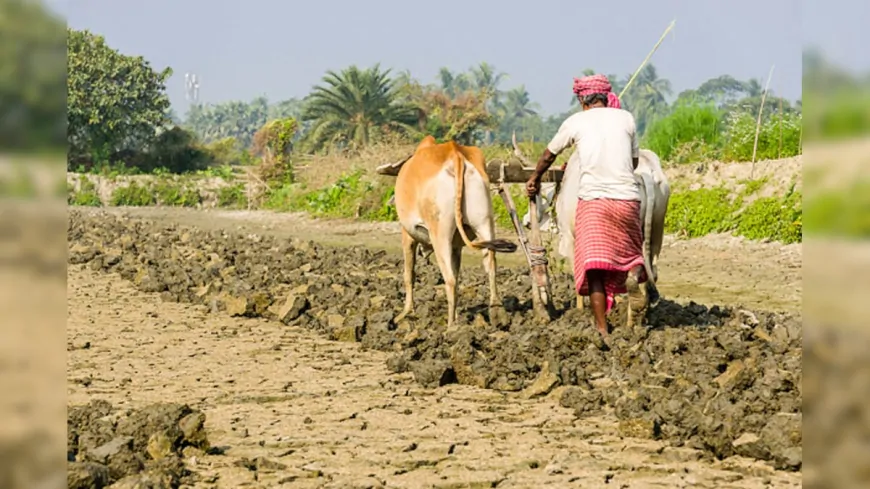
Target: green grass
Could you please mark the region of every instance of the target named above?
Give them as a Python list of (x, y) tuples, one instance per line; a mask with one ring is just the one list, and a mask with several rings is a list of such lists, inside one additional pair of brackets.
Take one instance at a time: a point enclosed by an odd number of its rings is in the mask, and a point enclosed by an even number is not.
[(666, 116), (654, 121), (644, 135), (641, 145), (653, 151), (665, 162), (677, 164), (717, 160), (735, 162), (752, 160), (754, 148), (756, 160), (768, 160), (790, 157), (801, 153), (801, 133), (803, 121), (801, 114), (786, 114), (781, 118), (775, 115), (765, 118), (758, 130), (758, 142), (756, 147), (755, 138), (757, 126), (756, 117), (749, 113), (737, 112), (726, 114), (712, 105), (683, 104), (677, 106)]
[(643, 137), (642, 145), (656, 153), (662, 161), (674, 161), (676, 156), (677, 163), (696, 161), (702, 155), (712, 153), (720, 147), (723, 132), (722, 113), (713, 105), (683, 104), (676, 107), (666, 116), (653, 122), (647, 130)]
[(771, 240), (788, 244), (802, 241), (802, 194), (792, 188), (784, 196), (764, 197), (757, 198), (745, 205), (746, 197), (756, 194), (764, 185), (765, 179), (744, 182), (744, 190), (735, 196), (724, 187), (706, 188), (681, 192), (676, 192), (671, 196), (665, 226), (666, 232), (689, 238), (701, 237), (707, 234), (729, 232), (735, 235), (755, 240)]

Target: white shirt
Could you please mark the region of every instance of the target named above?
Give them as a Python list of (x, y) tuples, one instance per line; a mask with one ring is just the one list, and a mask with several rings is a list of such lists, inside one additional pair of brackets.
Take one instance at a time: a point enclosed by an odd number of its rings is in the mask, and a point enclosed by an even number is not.
[(639, 153), (635, 119), (629, 111), (607, 107), (598, 107), (579, 112), (566, 119), (547, 147), (551, 153), (557, 155), (572, 145), (577, 147), (570, 158), (579, 158), (580, 178), (578, 197), (583, 200), (603, 198), (623, 200), (640, 200), (640, 193), (633, 171), (632, 158), (637, 158)]

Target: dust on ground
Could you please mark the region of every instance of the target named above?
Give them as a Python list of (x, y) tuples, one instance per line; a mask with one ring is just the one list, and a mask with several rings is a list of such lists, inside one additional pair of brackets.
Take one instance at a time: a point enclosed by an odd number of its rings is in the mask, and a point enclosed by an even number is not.
[[(750, 486), (776, 480), (778, 486), (799, 485), (799, 473), (772, 472), (801, 470), (801, 318), (793, 314), (745, 310), (727, 302), (712, 306), (666, 300), (649, 314), (649, 324), (618, 328), (611, 351), (602, 351), (586, 315), (570, 308), (570, 276), (557, 276), (568, 310), (557, 320), (542, 324), (532, 314), (527, 276), (522, 267), (501, 267), (498, 276), (505, 309), (486, 312), (485, 274), (471, 267), (464, 269), (460, 293), (461, 327), (449, 332), (444, 326), (445, 307), (436, 267), (429, 262), (418, 265), (417, 317), (395, 325), (391, 319), (401, 308), (401, 258), (397, 254), (360, 246), (338, 247), (242, 229), (202, 229), (174, 224), (169, 219), (145, 220), (118, 212), (75, 211), (69, 216), (70, 263), (119, 274), (150, 296), (141, 296), (116, 285), (103, 285), (88, 297), (71, 296), (77, 310), (92, 316), (78, 326), (71, 320), (71, 346), (71, 399), (83, 402), (98, 396), (139, 406), (159, 399), (189, 403), (218, 425), (210, 431), (249, 438), (252, 431), (245, 420), (260, 419), (262, 436), (248, 443), (281, 449), (278, 466), (261, 450), (247, 453), (237, 447), (204, 457), (245, 457), (246, 476), (259, 478), (269, 471), (287, 473), (293, 483), (349, 485), (347, 477), (374, 474), (362, 487), (462, 486), (474, 474), (489, 474), (472, 487), (532, 487), (584, 480), (595, 485), (635, 476), (647, 479), (622, 482), (621, 487)], [(400, 421), (410, 419), (435, 435), (429, 452), (414, 438), (372, 443), (362, 468), (346, 471), (365, 446), (341, 459), (331, 458), (359, 439), (350, 433), (338, 438), (334, 426), (322, 431), (332, 445), (316, 459), (297, 447), (300, 431), (318, 431), (317, 418), (307, 412), (327, 408), (314, 390), (342, 408), (327, 410), (333, 422), (361, 422), (350, 431), (371, 431), (370, 417), (383, 415), (383, 426), (400, 427), (403, 435), (415, 431)], [(699, 467), (738, 470), (731, 479), (678, 481), (666, 474), (630, 464), (635, 451), (651, 463), (665, 453), (687, 453)], [(565, 466), (584, 462), (592, 444), (582, 430), (592, 426), (606, 439), (645, 445), (605, 457), (611, 475)], [(459, 436), (459, 441), (442, 441), (456, 429), (468, 426), (475, 412), (485, 412), (482, 431)], [(480, 453), (484, 467), (463, 460), (462, 448), (482, 441), (489, 440)], [(571, 420), (546, 431), (538, 410), (567, 415)], [(370, 395), (376, 407), (382, 401), (363, 386), (390, 397), (386, 408), (361, 409)], [(150, 317), (136, 316), (137, 304), (148, 300)], [(324, 343), (303, 330), (313, 331), (342, 343)], [(398, 432), (378, 429), (372, 436), (398, 437)], [(570, 411), (534, 399), (548, 396)], [(390, 410), (405, 396), (414, 405)], [(525, 463), (524, 458), (541, 449), (546, 455)], [(394, 444), (410, 456), (397, 455), (384, 447)], [(626, 311), (623, 303), (615, 312), (621, 325)], [(419, 413), (427, 421), (404, 417)]]
[[(576, 419), (573, 410), (558, 405), (560, 390), (540, 399), (523, 399), (520, 395), (460, 385), (431, 389), (417, 386), (411, 373), (392, 374), (386, 367), (387, 353), (361, 349), (359, 344), (328, 341), (303, 328), (257, 318), (236, 318), (209, 312), (208, 307), (162, 301), (158, 294), (141, 292), (116, 275), (96, 272), (83, 265), (69, 266), (69, 404), (91, 406), (70, 410), (83, 462), (76, 463), (71, 474), (109, 478), (109, 474), (166, 483), (183, 482), (194, 487), (545, 487), (707, 487), (711, 488), (800, 487), (800, 474), (773, 470), (769, 465), (738, 457), (710, 463), (699, 450), (669, 446), (662, 442), (620, 436), (618, 420), (610, 414)], [(176, 433), (162, 463), (151, 460), (147, 443), (151, 435), (170, 432), (186, 417), (190, 435)], [(159, 414), (150, 430), (134, 421), (154, 412)], [(203, 438), (197, 442), (199, 413), (204, 415)], [(93, 461), (107, 461), (106, 469)]]

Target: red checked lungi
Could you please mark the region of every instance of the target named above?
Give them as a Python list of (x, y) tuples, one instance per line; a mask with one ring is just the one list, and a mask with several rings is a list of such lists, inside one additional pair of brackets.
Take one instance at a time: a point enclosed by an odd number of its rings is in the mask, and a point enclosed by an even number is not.
[[(597, 269), (605, 271), (605, 292), (608, 299), (612, 299), (613, 295), (627, 292), (625, 284), (628, 273), (631, 269), (644, 263), (642, 253), (642, 231), (639, 217), (640, 209), (640, 201), (601, 199), (586, 200), (578, 199), (575, 217), (574, 267), (575, 289), (579, 295), (588, 296), (589, 292), (586, 276), (587, 270)], [(638, 279), (641, 283), (647, 280), (645, 270), (641, 269)]]

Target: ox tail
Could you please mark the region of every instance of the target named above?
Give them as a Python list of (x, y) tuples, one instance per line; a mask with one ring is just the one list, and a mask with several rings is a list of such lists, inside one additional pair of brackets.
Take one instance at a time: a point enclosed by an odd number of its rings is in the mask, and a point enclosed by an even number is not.
[(654, 208), (656, 200), (655, 195), (655, 185), (652, 176), (645, 172), (640, 172), (640, 177), (644, 186), (645, 192), (644, 197), (646, 201), (644, 206), (645, 210), (643, 218), (643, 249), (644, 266), (647, 276), (647, 283), (648, 291), (653, 299), (658, 298), (658, 293), (656, 289), (655, 280), (652, 270), (652, 252), (651, 248), (652, 226), (652, 220)]
[(455, 200), (455, 218), (458, 231), (464, 243), (469, 247), (475, 249), (485, 249), (493, 252), (506, 253), (514, 253), (517, 249), (517, 244), (504, 239), (495, 239), (488, 241), (478, 241), (472, 242), (469, 238), (465, 230), (462, 217), (462, 201), (464, 188), (465, 170), (465, 158), (460, 152), (455, 151), (454, 173), (456, 193)]

